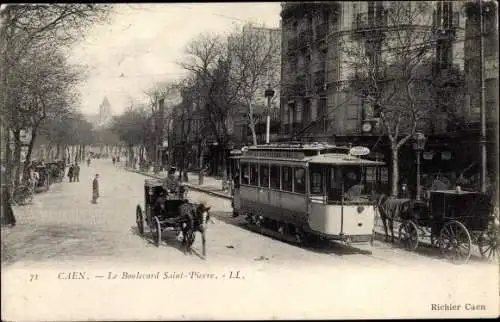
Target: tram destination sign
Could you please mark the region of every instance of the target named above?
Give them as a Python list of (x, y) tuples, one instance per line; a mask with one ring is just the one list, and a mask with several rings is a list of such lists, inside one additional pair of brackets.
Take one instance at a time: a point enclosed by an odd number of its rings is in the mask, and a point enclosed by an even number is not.
[(248, 150), (250, 151), (246, 151), (245, 155), (248, 156), (266, 158), (276, 158), (297, 159), (302, 159), (306, 156), (303, 152), (299, 151), (295, 151), (283, 150), (284, 151), (276, 150)]
[(370, 153), (370, 149), (366, 147), (360, 146), (354, 146), (356, 147), (352, 147), (349, 151), (349, 154), (353, 156), (364, 156), (369, 154)]

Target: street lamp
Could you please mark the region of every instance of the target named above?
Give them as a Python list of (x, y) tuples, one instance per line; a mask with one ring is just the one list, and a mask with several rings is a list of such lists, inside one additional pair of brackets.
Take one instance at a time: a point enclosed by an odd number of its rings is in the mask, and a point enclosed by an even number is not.
[(271, 100), (275, 93), (271, 86), (269, 82), (266, 90), (265, 91), (265, 96), (267, 99), (267, 108), (266, 127), (266, 144), (269, 144), (270, 130), (270, 116), (271, 104)]
[(413, 148), (416, 152), (417, 156), (417, 179), (416, 190), (417, 188), (416, 195), (416, 200), (420, 201), (421, 199), (421, 181), (420, 183), (421, 177), (421, 168), (420, 170), (421, 164), (421, 154), (425, 147), (426, 142), (426, 138), (424, 134), (420, 132), (416, 132), (414, 136), (414, 139)]

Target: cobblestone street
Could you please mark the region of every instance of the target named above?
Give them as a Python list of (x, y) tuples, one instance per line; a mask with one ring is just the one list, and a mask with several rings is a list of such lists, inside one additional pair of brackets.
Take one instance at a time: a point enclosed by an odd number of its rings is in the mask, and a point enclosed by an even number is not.
[[(200, 256), (185, 256), (179, 249), (180, 243), (172, 232), (164, 232), (164, 244), (159, 249), (150, 242), (148, 231), (143, 238), (136, 233), (135, 220), (135, 208), (138, 203), (143, 207), (144, 200), (143, 183), (146, 176), (127, 171), (119, 167), (113, 166), (109, 160), (94, 160), (90, 167), (82, 166), (80, 182), (74, 183), (65, 182), (53, 185), (49, 192), (36, 195), (33, 204), (14, 208), (19, 224), (14, 228), (2, 228), (3, 260), (4, 265), (55, 260), (60, 262), (73, 260), (143, 262), (161, 263), (174, 261), (178, 263), (201, 261)], [(376, 241), (373, 247), (364, 244), (358, 248), (351, 248), (335, 243), (306, 248), (293, 245), (254, 233), (246, 229), (242, 218), (231, 218), (231, 209), (230, 200), (212, 196), (190, 189), (189, 198), (196, 201), (205, 200), (212, 208), (215, 223), (210, 225), (208, 233), (208, 251), (207, 262), (253, 264), (259, 262), (278, 265), (285, 265), (291, 261), (298, 265), (315, 263), (319, 265), (329, 265), (341, 263), (361, 263), (365, 265), (390, 264), (399, 266), (416, 265), (451, 265), (441, 258), (438, 251), (424, 247), (417, 252), (408, 252), (388, 244)], [(101, 197), (97, 205), (91, 204), (91, 181), (95, 172), (100, 174)], [(201, 240), (197, 238), (194, 246), (196, 254), (200, 252)], [(482, 265), (486, 263), (474, 259), (472, 265)]]
[[(48, 301), (54, 303), (66, 303), (59, 309), (46, 312), (46, 316), (53, 318), (55, 313), (61, 320), (76, 319), (76, 311), (83, 318), (87, 317), (87, 311), (78, 306), (73, 296), (95, 298), (95, 290), (101, 290), (116, 299), (123, 298), (124, 286), (131, 295), (138, 293), (139, 302), (134, 301), (135, 296), (127, 297), (129, 310), (123, 310), (120, 300), (109, 301), (109, 311), (98, 310), (97, 303), (86, 301), (102, 319), (141, 317), (134, 309), (141, 309), (167, 318), (178, 319), (180, 312), (191, 312), (184, 317), (207, 317), (205, 312), (224, 303), (234, 303), (223, 311), (224, 316), (240, 317), (257, 316), (243, 301), (235, 302), (231, 294), (247, 294), (255, 306), (273, 302), (278, 297), (292, 294), (291, 285), (302, 285), (303, 297), (317, 295), (318, 289), (312, 285), (329, 285), (342, 295), (342, 310), (356, 310), (361, 295), (371, 302), (372, 314), (387, 316), (386, 306), (373, 304), (373, 300), (379, 297), (404, 298), (410, 289), (416, 297), (428, 299), (432, 303), (446, 297), (449, 288), (454, 286), (456, 298), (482, 298), (484, 303), (493, 303), (491, 290), (470, 292), (479, 281), (489, 280), (493, 283), (498, 283), (497, 265), (475, 260), (466, 265), (456, 266), (442, 259), (438, 251), (424, 247), (417, 252), (408, 252), (394, 246), (376, 241), (372, 248), (368, 245), (352, 248), (333, 243), (306, 248), (293, 245), (251, 232), (245, 228), (241, 218), (231, 219), (231, 201), (191, 190), (188, 197), (192, 200), (205, 200), (212, 208), (215, 223), (210, 225), (207, 239), (208, 253), (205, 261), (200, 255), (201, 241), (197, 238), (194, 245), (194, 255), (186, 256), (179, 248), (180, 244), (171, 232), (165, 232), (163, 244), (158, 248), (149, 241), (148, 232), (144, 238), (137, 235), (135, 225), (135, 206), (144, 202), (143, 184), (146, 176), (115, 167), (109, 160), (94, 160), (90, 168), (82, 166), (79, 184), (66, 182), (53, 185), (50, 191), (36, 196), (32, 205), (14, 208), (19, 224), (13, 228), (2, 228), (2, 303), (7, 303), (12, 316), (14, 308), (7, 300), (20, 301), (25, 297), (23, 288), (30, 288), (30, 306), (40, 308), (23, 315), (23, 319), (36, 320)], [(137, 274), (159, 271), (178, 272), (182, 270), (187, 273), (195, 270), (201, 274), (221, 274), (230, 269), (238, 270), (246, 276), (249, 284), (232, 283), (210, 284), (204, 294), (217, 287), (217, 297), (210, 297), (205, 304), (194, 311), (185, 305), (189, 299), (188, 294), (199, 294), (199, 283), (171, 283), (165, 285), (157, 281), (140, 281), (140, 289), (167, 290), (182, 297), (176, 299), (176, 310), (168, 310), (149, 301), (150, 294), (128, 288), (137, 284), (90, 281), (86, 284), (66, 283), (58, 278), (61, 273), (82, 271), (89, 277), (109, 272)], [(100, 174), (101, 197), (97, 206), (90, 203), (92, 177), (96, 173)], [(299, 296), (292, 305), (298, 309), (287, 311), (291, 318), (300, 311)], [(413, 306), (398, 299), (399, 313)], [(321, 301), (317, 309), (321, 312), (330, 312), (332, 308)], [(352, 285), (364, 285), (367, 291), (352, 293)], [(58, 285), (59, 292), (46, 293), (47, 285)], [(30, 280), (34, 275), (42, 280), (34, 285)], [(430, 285), (441, 285), (437, 291)]]

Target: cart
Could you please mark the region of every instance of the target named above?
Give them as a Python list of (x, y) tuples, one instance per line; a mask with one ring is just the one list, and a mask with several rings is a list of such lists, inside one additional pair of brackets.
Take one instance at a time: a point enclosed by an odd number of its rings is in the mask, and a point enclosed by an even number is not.
[[(163, 186), (161, 180), (157, 179), (146, 179), (144, 186), (144, 212), (139, 204), (136, 208), (136, 220), (138, 231), (142, 237), (145, 233), (145, 226), (148, 227), (155, 244), (158, 247), (161, 243), (161, 238), (163, 230), (173, 230), (177, 233), (181, 232), (182, 222), (179, 218), (179, 206), (188, 202), (184, 197), (184, 189), (178, 193), (174, 193), (166, 191)], [(163, 211), (159, 212), (157, 207), (158, 203), (164, 203)]]
[(473, 245), (477, 246), (482, 257), (492, 259), (498, 257), (498, 224), (494, 217), (493, 208), (489, 197), (485, 193), (449, 190), (431, 191), (428, 204), (420, 203), (414, 204), (406, 216), (402, 216), (398, 235), (401, 245), (408, 250), (415, 250), (418, 246), (421, 239), (430, 236), (431, 244), (439, 248), (443, 256), (454, 263), (466, 263), (471, 256)]

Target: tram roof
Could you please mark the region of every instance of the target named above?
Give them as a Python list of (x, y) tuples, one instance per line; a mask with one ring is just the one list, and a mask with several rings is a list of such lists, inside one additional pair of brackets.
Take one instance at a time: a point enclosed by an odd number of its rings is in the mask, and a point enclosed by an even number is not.
[(238, 159), (244, 161), (256, 162), (261, 162), (264, 160), (271, 160), (279, 162), (290, 162), (311, 163), (320, 164), (343, 165), (363, 165), (368, 166), (385, 165), (385, 163), (380, 161), (376, 161), (364, 159), (347, 154), (335, 153), (328, 153), (324, 154), (309, 156), (297, 159), (297, 158), (276, 157), (264, 156), (236, 156), (232, 159)]
[(346, 154), (328, 153), (304, 158), (304, 161), (306, 161), (309, 163), (324, 164), (349, 165), (385, 165), (385, 163), (380, 161), (376, 161), (364, 159), (353, 156)]
[(243, 150), (284, 150), (319, 150), (336, 148), (336, 149), (349, 151), (349, 147), (345, 146), (340, 146), (332, 144), (320, 142), (314, 142), (312, 143), (276, 143), (261, 145), (242, 147)]

